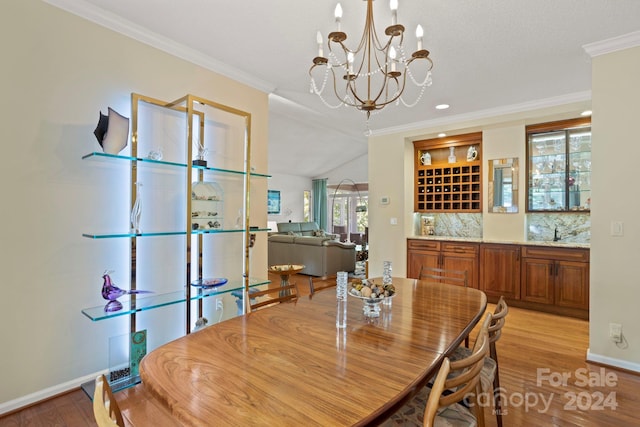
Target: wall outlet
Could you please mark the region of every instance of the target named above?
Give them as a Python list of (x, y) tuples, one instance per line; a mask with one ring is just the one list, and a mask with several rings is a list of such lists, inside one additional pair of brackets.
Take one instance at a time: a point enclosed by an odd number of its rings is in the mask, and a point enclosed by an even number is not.
[(220, 298), (216, 298), (215, 302), (216, 304), (216, 311), (223, 310), (223, 300)]
[(610, 323), (609, 328), (609, 335), (611, 340), (615, 343), (621, 343), (622, 341), (622, 325), (620, 324), (614, 323)]

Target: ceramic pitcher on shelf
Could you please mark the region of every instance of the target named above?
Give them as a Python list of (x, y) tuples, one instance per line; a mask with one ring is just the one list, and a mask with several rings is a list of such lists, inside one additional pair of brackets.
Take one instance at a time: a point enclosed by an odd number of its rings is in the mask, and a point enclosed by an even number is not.
[(420, 158), (421, 164), (424, 165), (431, 165), (431, 156), (427, 151), (423, 152)]

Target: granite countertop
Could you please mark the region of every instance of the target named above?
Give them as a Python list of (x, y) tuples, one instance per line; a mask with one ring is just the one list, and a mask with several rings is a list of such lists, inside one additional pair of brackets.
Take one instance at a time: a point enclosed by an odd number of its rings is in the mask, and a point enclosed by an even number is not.
[(475, 243), (485, 243), (508, 244), (526, 245), (555, 247), (568, 248), (583, 248), (590, 249), (590, 243), (584, 243), (564, 241), (521, 241), (509, 240), (487, 239), (475, 237), (463, 237), (441, 236), (428, 236), (417, 235), (407, 237), (413, 239), (429, 240), (452, 241)]

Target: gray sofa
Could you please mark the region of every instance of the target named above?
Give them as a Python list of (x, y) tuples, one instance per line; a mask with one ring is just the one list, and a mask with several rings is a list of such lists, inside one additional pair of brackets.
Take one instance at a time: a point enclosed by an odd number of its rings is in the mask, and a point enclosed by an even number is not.
[(285, 223), (278, 223), (278, 232), (270, 235), (268, 239), (268, 265), (291, 264), (301, 264), (306, 266), (300, 273), (308, 275), (322, 277), (333, 276), (339, 271), (351, 272), (355, 270), (356, 255), (354, 243), (340, 243), (335, 235), (322, 233), (318, 226), (315, 222), (289, 222)]

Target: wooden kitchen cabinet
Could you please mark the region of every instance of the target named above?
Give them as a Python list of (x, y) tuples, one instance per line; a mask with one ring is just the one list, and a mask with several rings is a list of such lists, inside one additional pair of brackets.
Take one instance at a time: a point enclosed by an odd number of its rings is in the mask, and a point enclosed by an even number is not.
[(481, 243), (409, 238), (407, 242), (407, 278), (418, 278), (422, 266), (467, 271), (469, 286), (480, 289), (486, 294), (489, 301), (495, 302), (502, 296), (513, 306), (587, 319), (589, 314), (589, 249), (513, 244)]
[(577, 315), (579, 317), (588, 317), (589, 301), (589, 250), (585, 249), (529, 246), (523, 246), (522, 251), (521, 276), (521, 300), (535, 304), (552, 305), (561, 314)]
[(482, 132), (418, 141), (414, 141), (414, 211), (427, 213), (440, 212), (467, 212), (482, 213), (482, 160), (481, 156)]
[(442, 242), (441, 255), (441, 268), (449, 270), (467, 271), (468, 286), (474, 288), (478, 289), (478, 262), (479, 244), (475, 243), (449, 242)]
[(496, 300), (503, 296), (507, 299), (514, 300), (520, 300), (520, 254), (521, 250), (519, 245), (505, 244), (483, 244), (480, 245), (480, 276), (479, 287), (487, 296), (491, 300)]
[(440, 241), (415, 239), (407, 239), (407, 277), (412, 278), (418, 278), (422, 266), (434, 268), (439, 268), (441, 243)]
[(467, 271), (468, 287), (478, 288), (478, 260), (479, 244), (466, 242), (444, 241), (413, 239), (408, 239), (407, 248), (407, 277), (414, 278), (418, 278), (422, 266), (463, 271)]

